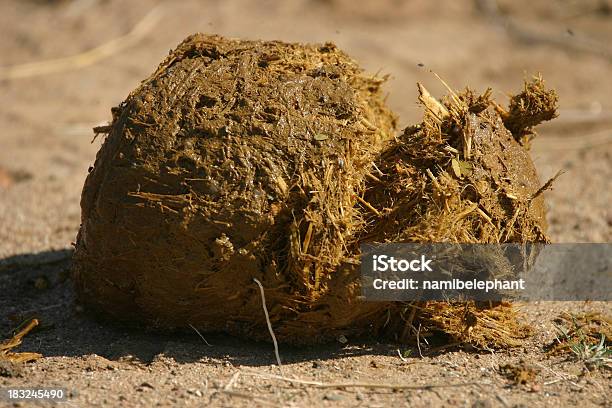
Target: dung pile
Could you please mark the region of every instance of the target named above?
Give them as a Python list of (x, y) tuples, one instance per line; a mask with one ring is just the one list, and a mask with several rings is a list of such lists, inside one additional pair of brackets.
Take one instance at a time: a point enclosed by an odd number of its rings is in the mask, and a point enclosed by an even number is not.
[[(367, 227), (359, 239), (363, 242), (439, 242), (466, 243), (547, 242), (543, 191), (527, 149), (523, 146), (534, 134), (533, 126), (556, 117), (556, 92), (546, 90), (540, 76), (525, 84), (525, 90), (512, 98), (508, 111), (490, 99), (491, 89), (480, 96), (468, 89), (458, 94), (448, 88), (449, 94), (441, 104), (419, 83), (419, 101), (426, 110), (422, 124), (406, 128), (396, 142), (390, 144), (377, 159), (378, 179), (369, 183), (364, 199), (372, 210), (369, 217), (364, 216)], [(389, 312), (385, 330), (404, 341), (415, 340), (418, 335), (447, 334), (452, 342), (469, 343), (481, 347), (517, 346), (530, 330), (518, 323), (516, 313), (508, 303), (493, 304), (426, 302), (415, 302), (410, 304), (396, 304)], [(423, 331), (417, 334), (420, 325)]]
[[(365, 175), (384, 143), (394, 135), (395, 118), (383, 104), (380, 86), (385, 80), (365, 75), (353, 60), (330, 44), (315, 46), (282, 43), (229, 40), (214, 36), (195, 35), (186, 39), (114, 112), (112, 127), (85, 185), (82, 197), (82, 224), (74, 260), (74, 274), (82, 301), (116, 319), (144, 322), (157, 327), (183, 327), (191, 324), (202, 330), (222, 330), (261, 338), (267, 330), (254, 277), (265, 285), (273, 321), (301, 326), (304, 313), (326, 314), (321, 308), (315, 313), (311, 307), (331, 286), (332, 275), (345, 255), (348, 240), (362, 226), (355, 203), (364, 190)], [(279, 338), (312, 342), (287, 328), (286, 334), (279, 327)]]
[[(255, 277), (263, 284), (272, 325), (279, 341), (299, 344), (320, 342), (347, 335), (386, 333), (405, 340), (414, 335), (414, 328), (421, 323), (424, 336), (439, 330), (456, 339), (482, 345), (508, 345), (491, 326), (521, 335), (510, 306), (433, 303), (404, 304), (363, 302), (359, 282), (359, 243), (374, 241), (513, 242), (546, 241), (543, 201), (539, 181), (523, 143), (545, 116), (543, 106), (555, 110), (556, 96), (536, 80), (514, 98), (507, 112), (489, 99), (490, 92), (478, 97), (468, 90), (439, 103), (421, 87), (421, 102), (426, 108), (424, 122), (394, 139), (395, 116), (384, 106), (381, 89), (384, 79), (369, 76), (331, 43), (320, 46), (222, 39), (216, 36), (195, 35), (186, 39), (113, 113), (113, 122), (83, 189), (81, 225), (72, 269), (81, 302), (113, 319), (162, 328), (195, 327), (202, 331), (222, 331), (258, 339), (270, 339)], [(489, 330), (473, 330), (479, 318)]]
[[(362, 239), (375, 241), (492, 243), (507, 242), (547, 242), (544, 203), (537, 174), (528, 152), (517, 140), (526, 133), (526, 128), (518, 125), (519, 120), (490, 100), (490, 89), (478, 97), (470, 89), (458, 95), (451, 90), (445, 105), (436, 100), (419, 83), (420, 101), (426, 109), (423, 123), (405, 129), (398, 142), (390, 145), (377, 160), (380, 173), (379, 180), (370, 184), (365, 199), (373, 206), (381, 209), (385, 216), (370, 220), (372, 225)], [(537, 78), (526, 87), (541, 86), (539, 99), (553, 97), (556, 103), (556, 94), (544, 90), (541, 79)], [(521, 118), (531, 130), (534, 124), (532, 117), (523, 112)], [(507, 122), (516, 123), (516, 133), (512, 134), (506, 127)]]

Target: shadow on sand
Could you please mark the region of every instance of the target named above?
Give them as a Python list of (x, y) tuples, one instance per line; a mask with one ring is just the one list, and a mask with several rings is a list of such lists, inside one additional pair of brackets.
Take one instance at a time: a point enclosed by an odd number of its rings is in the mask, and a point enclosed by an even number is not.
[[(66, 249), (14, 256), (0, 260), (0, 334), (3, 338), (10, 337), (16, 327), (34, 317), (40, 321), (39, 327), (24, 338), (24, 344), (14, 351), (39, 352), (45, 357), (58, 356), (86, 356), (95, 354), (110, 360), (133, 359), (147, 365), (161, 356), (183, 363), (205, 360), (221, 359), (235, 365), (254, 366), (274, 364), (275, 360), (272, 344), (248, 341), (221, 334), (204, 334), (210, 346), (206, 345), (196, 332), (164, 333), (135, 330), (115, 325), (111, 322), (98, 320), (87, 314), (76, 304), (70, 274), (72, 250)], [(284, 363), (304, 361), (319, 361), (348, 356), (371, 354), (376, 355), (389, 355), (397, 353), (397, 346), (367, 341), (345, 346), (338, 343), (309, 347), (292, 347), (281, 344), (280, 352)]]

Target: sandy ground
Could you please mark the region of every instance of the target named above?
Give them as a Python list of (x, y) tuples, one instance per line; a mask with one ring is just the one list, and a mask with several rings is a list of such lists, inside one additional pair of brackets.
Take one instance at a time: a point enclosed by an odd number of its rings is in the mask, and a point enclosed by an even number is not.
[[(206, 335), (209, 347), (194, 333), (175, 335), (131, 332), (92, 320), (74, 304), (68, 272), (71, 241), (75, 238), (80, 218), (79, 199), (83, 181), (100, 145), (100, 138), (92, 143), (92, 127), (110, 120), (110, 107), (117, 105), (184, 36), (199, 31), (238, 37), (313, 42), (334, 41), (370, 71), (390, 74), (388, 102), (405, 124), (419, 121), (415, 82), (421, 81), (437, 96), (444, 90), (428, 70), (435, 70), (454, 87), (495, 88), (495, 97), (504, 104), (508, 93), (519, 89), (525, 76), (542, 71), (550, 86), (558, 90), (561, 100), (561, 117), (543, 128), (531, 151), (543, 181), (562, 169), (567, 170), (547, 195), (551, 238), (558, 242), (610, 242), (612, 237), (611, 191), (612, 165), (612, 4), (605, 1), (500, 1), (497, 9), (492, 1), (379, 1), (313, 0), (243, 2), (230, 0), (168, 2), (160, 9), (161, 19), (134, 44), (88, 67), (0, 82), (0, 334), (7, 335), (19, 320), (35, 314), (43, 326), (26, 338), (20, 351), (41, 352), (45, 358), (22, 366), (0, 366), (0, 386), (62, 386), (72, 391), (68, 406), (248, 406), (476, 406), (611, 406), (612, 378), (608, 371), (584, 374), (583, 365), (560, 357), (548, 358), (541, 347), (554, 339), (553, 317), (563, 311), (597, 310), (612, 313), (611, 303), (535, 303), (524, 306), (526, 318), (536, 327), (536, 335), (522, 347), (512, 351), (477, 353), (452, 349), (440, 354), (420, 356), (414, 351), (405, 362), (397, 355), (398, 345), (348, 339), (350, 343), (303, 349), (281, 347), (284, 376), (333, 383), (350, 381), (445, 387), (412, 389), (324, 389), (264, 378), (278, 373), (271, 344), (247, 342), (221, 335)], [(0, 67), (77, 54), (127, 33), (159, 2), (142, 0), (4, 1), (0, 1)], [(500, 373), (499, 365), (526, 360), (540, 371), (534, 382), (515, 387)]]

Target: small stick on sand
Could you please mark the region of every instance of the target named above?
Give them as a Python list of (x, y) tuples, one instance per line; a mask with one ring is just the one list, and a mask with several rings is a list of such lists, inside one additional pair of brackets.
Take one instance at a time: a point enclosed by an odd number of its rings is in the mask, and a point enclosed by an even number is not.
[(188, 325), (199, 335), (199, 336), (205, 343), (208, 347), (212, 346), (203, 336), (198, 330), (198, 329), (191, 324)]
[(243, 374), (251, 375), (257, 377), (289, 382), (290, 383), (306, 385), (321, 389), (330, 388), (342, 389), (345, 388), (358, 388), (381, 389), (404, 390), (428, 390), (438, 388), (460, 387), (474, 385), (480, 385), (482, 384), (477, 382), (455, 383), (444, 383), (436, 384), (416, 385), (376, 383), (360, 382), (338, 383), (325, 383), (321, 382), (290, 378), (271, 374), (264, 374), (251, 371), (244, 371)]
[(267, 311), (265, 296), (264, 289), (261, 283), (257, 278), (253, 278), (253, 280), (259, 287), (262, 300), (262, 305), (266, 320), (269, 331), (274, 344), (275, 354), (279, 370), (282, 375), (282, 366), (280, 357), (279, 352), (277, 340), (274, 333), (269, 316), (268, 309)]
[(423, 358), (422, 349), (421, 351), (420, 342), (420, 335), (421, 325), (419, 322), (419, 324), (416, 335), (417, 341), (417, 347), (419, 354), (420, 358)]
[(30, 352), (16, 353), (10, 351), (22, 343), (22, 339), (33, 329), (40, 323), (37, 319), (33, 319), (24, 327), (10, 339), (0, 342), (0, 361), (26, 362), (35, 360), (42, 357), (42, 354)]

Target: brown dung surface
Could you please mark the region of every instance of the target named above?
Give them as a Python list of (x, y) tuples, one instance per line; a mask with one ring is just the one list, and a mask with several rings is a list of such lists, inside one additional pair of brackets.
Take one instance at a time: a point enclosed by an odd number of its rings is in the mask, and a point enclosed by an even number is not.
[(85, 185), (82, 200), (82, 224), (74, 259), (74, 276), (83, 302), (120, 320), (131, 320), (164, 328), (195, 326), (204, 331), (225, 331), (261, 339), (269, 338), (254, 277), (263, 283), (276, 331), (281, 341), (308, 343), (336, 337), (335, 329), (351, 325), (355, 313), (350, 303), (360, 288), (335, 270), (347, 256), (347, 242), (361, 225), (355, 204), (364, 187), (364, 176), (383, 143), (394, 135), (395, 118), (382, 102), (380, 86), (384, 80), (365, 75), (351, 59), (331, 44), (308, 46), (278, 42), (239, 41), (197, 34), (188, 38), (113, 112), (115, 120)]
[[(426, 110), (422, 124), (406, 128), (401, 136), (383, 151), (377, 160), (380, 177), (369, 183), (365, 198), (377, 211), (365, 220), (368, 226), (359, 239), (363, 242), (445, 242), (468, 243), (547, 242), (544, 197), (539, 193), (541, 185), (529, 153), (506, 128), (504, 119), (511, 116), (490, 98), (491, 89), (478, 97), (469, 88), (459, 95), (451, 91), (444, 105), (434, 99), (420, 83), (420, 101)], [(445, 334), (451, 343), (468, 343), (482, 348), (517, 346), (529, 333), (529, 329), (519, 323), (511, 305), (504, 303), (490, 307), (469, 303), (417, 302), (409, 305), (402, 304), (389, 306), (386, 328), (396, 339), (418, 341), (416, 327), (423, 327), (420, 335)], [(548, 105), (553, 114), (545, 119), (541, 117), (539, 106), (550, 100), (555, 91), (547, 91), (541, 78), (535, 78), (524, 87), (533, 90), (530, 95), (531, 104), (523, 109), (520, 118), (513, 121), (529, 129), (545, 120), (552, 119), (556, 110), (556, 99)], [(519, 100), (524, 92), (510, 99)]]
[[(521, 242), (546, 242), (546, 222), (543, 196), (536, 195), (541, 185), (528, 151), (518, 143), (505, 126), (497, 104), (490, 100), (490, 90), (477, 98), (469, 89), (462, 94), (451, 94), (441, 112), (436, 112), (425, 102), (426, 111), (423, 124), (406, 128), (398, 141), (382, 152), (378, 166), (383, 176), (369, 188), (366, 198), (376, 206), (384, 209), (385, 217), (369, 230), (363, 240), (411, 242), (455, 242), (478, 243)], [(521, 119), (532, 126), (541, 122), (538, 109), (527, 107)], [(536, 101), (547, 98), (549, 92), (541, 85), (541, 90), (532, 97)], [(552, 103), (551, 109), (554, 113), (557, 105)], [(542, 81), (538, 79), (528, 86)]]
[[(532, 92), (513, 97), (508, 114), (490, 100), (490, 90), (478, 97), (471, 91), (449, 95), (444, 107), (421, 86), (421, 102), (426, 108), (423, 124), (407, 128), (398, 140), (394, 135), (395, 118), (382, 103), (380, 89), (383, 80), (364, 75), (355, 63), (330, 43), (320, 46), (232, 40), (198, 34), (188, 38), (113, 112), (114, 120), (82, 193), (82, 223), (74, 259), (73, 274), (82, 302), (113, 319), (158, 328), (197, 328), (203, 332), (221, 331), (257, 339), (270, 339), (254, 278), (262, 282), (274, 330), (280, 341), (297, 344), (317, 343), (351, 335), (375, 335), (384, 332), (399, 340), (416, 340), (416, 325), (424, 324), (423, 336), (431, 336), (430, 330), (451, 334), (452, 341), (470, 342), (481, 347), (515, 345), (524, 335), (508, 305), (500, 305), (493, 313), (478, 307), (474, 312), (500, 320), (496, 328), (470, 321), (464, 307), (422, 304), (416, 314), (412, 305), (360, 301), (358, 255), (360, 242), (546, 242), (543, 196), (536, 196), (540, 183), (528, 153), (505, 127), (497, 107), (521, 134), (543, 120), (539, 106), (550, 98), (540, 78), (525, 86)], [(434, 318), (445, 306), (457, 320)], [(548, 106), (554, 117), (556, 100)]]

